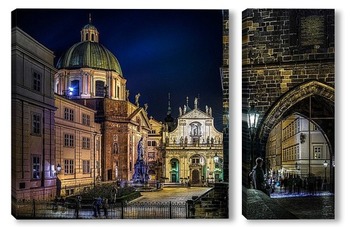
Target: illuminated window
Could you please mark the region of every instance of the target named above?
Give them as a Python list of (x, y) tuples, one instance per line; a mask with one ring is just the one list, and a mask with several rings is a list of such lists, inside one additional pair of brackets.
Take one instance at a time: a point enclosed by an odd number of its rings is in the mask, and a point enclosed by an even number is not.
[(40, 179), (40, 156), (35, 155), (33, 156), (32, 157), (32, 178), (35, 179)]
[(74, 147), (74, 135), (70, 134), (64, 134), (64, 146), (67, 147)]
[(321, 159), (322, 157), (322, 146), (314, 146), (313, 149), (314, 155), (314, 159)]
[(82, 148), (85, 149), (90, 149), (90, 138), (86, 137), (83, 137), (82, 140)]
[(82, 116), (82, 124), (85, 125), (90, 126), (90, 115), (86, 114), (83, 113)]
[(74, 110), (69, 108), (64, 108), (64, 118), (65, 120), (74, 121)]
[(73, 160), (67, 159), (69, 160), (64, 160), (64, 173), (67, 174), (73, 174), (74, 172), (74, 160)]
[(83, 160), (83, 174), (87, 174), (90, 173), (90, 161), (88, 160)]

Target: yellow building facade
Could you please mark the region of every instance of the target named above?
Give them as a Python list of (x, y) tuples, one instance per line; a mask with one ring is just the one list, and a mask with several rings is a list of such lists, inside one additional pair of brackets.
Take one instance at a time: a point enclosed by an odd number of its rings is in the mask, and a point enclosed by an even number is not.
[(330, 182), (330, 175), (329, 173), (332, 163), (330, 163), (330, 155), (329, 146), (326, 139), (323, 134), (314, 123), (310, 122), (307, 118), (296, 114), (293, 114), (276, 125), (271, 132), (269, 136), (266, 148), (266, 166), (270, 177), (274, 177), (276, 180), (299, 175), (303, 179), (310, 177), (315, 177), (320, 178), (324, 181)]
[(95, 111), (82, 105), (76, 103), (59, 95), (55, 95), (55, 105), (57, 109), (55, 113), (55, 144), (56, 162), (58, 167), (57, 176), (57, 196), (65, 196), (78, 193), (93, 187), (100, 182), (101, 176), (101, 143), (102, 137), (100, 124), (94, 122), (95, 115)]

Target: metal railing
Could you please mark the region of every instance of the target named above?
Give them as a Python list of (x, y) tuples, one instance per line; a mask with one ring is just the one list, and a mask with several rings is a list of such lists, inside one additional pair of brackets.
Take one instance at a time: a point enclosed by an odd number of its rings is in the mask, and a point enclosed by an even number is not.
[(18, 202), (12, 204), (12, 215), (18, 219), (93, 219), (97, 218), (104, 219), (158, 219), (187, 218), (187, 209), (188, 205), (184, 202), (143, 202), (121, 203), (109, 204), (108, 207), (95, 207), (91, 204), (82, 204), (78, 210), (74, 204), (70, 203), (59, 203), (43, 201), (34, 201)]

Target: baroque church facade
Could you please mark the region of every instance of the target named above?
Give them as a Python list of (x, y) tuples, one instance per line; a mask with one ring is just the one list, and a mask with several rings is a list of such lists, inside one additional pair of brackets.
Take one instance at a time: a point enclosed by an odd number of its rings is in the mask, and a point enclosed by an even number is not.
[(223, 134), (215, 129), (214, 120), (211, 107), (206, 106), (204, 112), (198, 108), (198, 99), (195, 97), (193, 109), (188, 105), (188, 97), (187, 102), (183, 108), (179, 106), (179, 116), (177, 120), (176, 128), (172, 131), (166, 126), (163, 134), (164, 152), (164, 171), (163, 171), (165, 183), (188, 183), (194, 186), (201, 186), (209, 183), (218, 182), (223, 180)]

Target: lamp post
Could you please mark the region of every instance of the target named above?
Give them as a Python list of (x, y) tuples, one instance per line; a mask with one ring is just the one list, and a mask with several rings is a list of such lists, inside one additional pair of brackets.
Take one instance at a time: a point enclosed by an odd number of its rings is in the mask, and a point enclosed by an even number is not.
[(94, 157), (93, 156), (94, 165), (93, 175), (94, 189), (96, 186), (96, 138), (97, 132), (94, 131), (93, 133), (94, 147), (93, 149), (94, 153), (93, 151)]
[(323, 165), (325, 168), (325, 173), (324, 182), (326, 183), (327, 182), (326, 179), (326, 170), (328, 166), (328, 162), (325, 160), (323, 164)]
[(250, 160), (251, 158), (251, 170), (254, 166), (254, 162), (253, 145), (256, 131), (258, 123), (259, 115), (260, 115), (258, 111), (255, 109), (255, 105), (253, 104), (252, 103), (249, 110), (248, 111), (247, 118), (248, 127), (250, 135), (251, 145)]
[(209, 175), (210, 167), (208, 165), (207, 170), (207, 185), (209, 185)]

